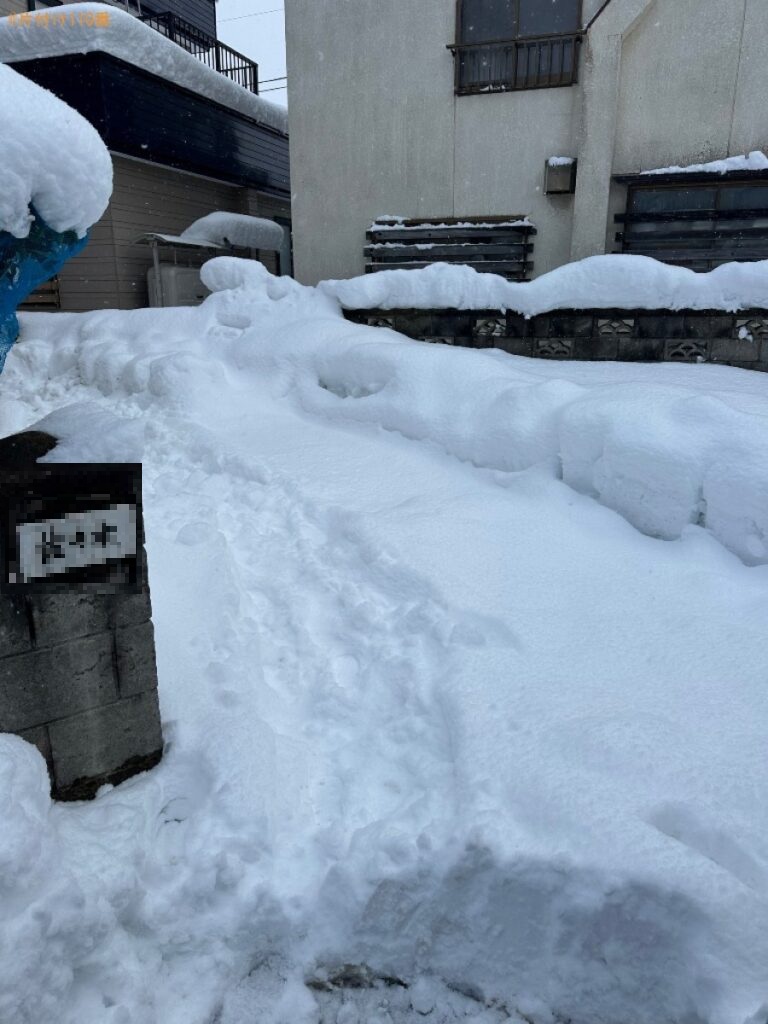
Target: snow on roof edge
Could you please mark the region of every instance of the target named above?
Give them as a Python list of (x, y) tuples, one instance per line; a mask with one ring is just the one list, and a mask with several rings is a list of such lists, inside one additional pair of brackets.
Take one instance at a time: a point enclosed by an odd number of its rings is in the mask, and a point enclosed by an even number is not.
[(768, 170), (768, 158), (762, 151), (756, 150), (746, 154), (736, 155), (708, 162), (681, 166), (677, 165), (640, 171), (641, 176), (649, 176), (666, 174), (699, 173), (723, 174), (735, 171), (745, 171)]
[[(17, 61), (91, 52), (105, 52), (239, 112), (282, 134), (288, 134), (288, 111), (256, 95), (204, 64), (181, 47), (130, 14), (116, 7), (98, 3), (77, 3), (76, 11), (59, 8), (0, 18), (0, 63), (10, 64)], [(109, 15), (108, 25), (94, 24), (95, 15)], [(50, 18), (68, 17), (64, 23), (56, 22), (50, 26)], [(49, 21), (42, 24), (41, 17), (47, 17)], [(93, 16), (88, 24), (87, 15)]]
[(285, 238), (284, 229), (273, 220), (227, 211), (214, 211), (196, 220), (183, 231), (180, 237), (187, 243), (198, 241), (214, 243), (221, 246), (232, 245), (255, 249), (278, 251), (282, 246)]

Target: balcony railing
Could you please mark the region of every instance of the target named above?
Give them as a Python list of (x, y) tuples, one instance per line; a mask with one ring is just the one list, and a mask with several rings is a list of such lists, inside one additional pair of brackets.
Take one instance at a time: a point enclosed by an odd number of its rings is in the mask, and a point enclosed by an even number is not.
[(188, 22), (169, 12), (155, 14), (146, 14), (141, 16), (140, 20), (182, 47), (208, 66), (225, 75), (252, 93), (258, 94), (258, 65), (243, 55), (232, 49)]
[(580, 33), (534, 38), (522, 38), (492, 42), (451, 44), (448, 48), (453, 52), (455, 60), (455, 88), (457, 94), (496, 92), (572, 85), (577, 82), (579, 50), (582, 38)]

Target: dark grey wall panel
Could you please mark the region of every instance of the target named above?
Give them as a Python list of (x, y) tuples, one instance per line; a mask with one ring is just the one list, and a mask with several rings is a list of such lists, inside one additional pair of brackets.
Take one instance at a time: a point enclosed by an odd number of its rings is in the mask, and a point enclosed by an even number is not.
[(216, 33), (216, 19), (215, 0), (157, 0), (150, 4), (142, 3), (142, 13), (171, 13), (183, 19), (203, 31), (215, 37)]
[(290, 196), (288, 142), (287, 137), (239, 113), (104, 53), (90, 53), (14, 63), (15, 69), (59, 96), (93, 123), (111, 150), (162, 165), (206, 175), (231, 183), (252, 187), (279, 196)]

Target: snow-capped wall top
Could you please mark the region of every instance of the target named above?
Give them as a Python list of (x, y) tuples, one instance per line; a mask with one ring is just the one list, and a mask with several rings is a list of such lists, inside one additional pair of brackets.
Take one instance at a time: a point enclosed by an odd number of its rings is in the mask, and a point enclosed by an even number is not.
[(490, 221), (474, 220), (443, 222), (428, 221), (420, 222), (397, 216), (386, 215), (377, 217), (371, 224), (369, 230), (379, 232), (388, 230), (399, 231), (405, 231), (444, 230), (449, 233), (452, 229), (463, 228), (488, 228), (521, 227), (534, 227), (534, 223), (526, 217), (519, 217), (511, 220), (499, 221)]
[(733, 156), (709, 162), (682, 166), (672, 166), (643, 171), (642, 175), (654, 175), (678, 173), (711, 173), (723, 174), (734, 171), (745, 171), (764, 170), (768, 169), (768, 157), (761, 151), (753, 151), (748, 154)]
[(257, 249), (280, 250), (284, 240), (284, 229), (272, 220), (222, 211), (216, 211), (198, 219), (179, 236), (186, 241), (197, 241), (217, 245), (231, 245)]
[(32, 219), (30, 203), (51, 228), (60, 232), (73, 230), (81, 237), (102, 215), (109, 201), (112, 189), (112, 166), (109, 154), (102, 140), (90, 123), (54, 95), (0, 63), (0, 140), (2, 144), (0, 202), (0, 229), (20, 238), (27, 237)]
[(419, 309), (437, 308), (513, 310), (527, 316), (560, 309), (624, 308), (629, 309), (720, 309), (730, 311), (746, 308), (768, 309), (768, 261), (725, 264), (708, 273), (696, 273), (686, 268), (670, 266), (646, 256), (623, 254), (593, 256), (558, 268), (530, 282), (518, 283), (465, 266), (437, 263), (423, 269), (383, 271), (347, 280), (321, 282), (319, 288), (339, 301), (344, 308)]
[[(96, 51), (105, 52), (237, 111), (283, 133), (289, 131), (287, 110), (255, 95), (200, 61), (181, 47), (126, 12), (112, 6), (94, 3), (79, 3), (74, 6), (26, 15), (16, 15), (0, 19), (0, 63)], [(48, 17), (48, 28), (39, 20)]]

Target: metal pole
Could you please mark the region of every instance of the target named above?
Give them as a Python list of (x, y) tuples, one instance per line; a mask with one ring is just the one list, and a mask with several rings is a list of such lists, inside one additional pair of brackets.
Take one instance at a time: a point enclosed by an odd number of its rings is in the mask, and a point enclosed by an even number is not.
[(159, 306), (163, 308), (165, 304), (164, 297), (164, 293), (162, 279), (160, 269), (160, 265), (157, 240), (153, 238), (151, 242), (152, 249), (153, 263), (155, 274), (157, 294), (159, 299)]

